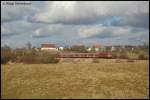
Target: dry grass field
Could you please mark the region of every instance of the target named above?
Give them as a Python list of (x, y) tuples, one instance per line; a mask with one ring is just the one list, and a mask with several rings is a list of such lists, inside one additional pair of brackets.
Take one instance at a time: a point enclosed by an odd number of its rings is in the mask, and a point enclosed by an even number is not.
[(113, 98), (120, 99), (124, 98), (131, 99), (149, 99), (149, 64), (148, 60), (143, 60), (132, 62), (128, 62), (124, 61), (120, 63), (117, 63), (113, 60), (108, 60), (100, 59), (99, 63), (91, 63), (90, 59), (88, 60), (81, 60), (73, 63), (71, 62), (65, 62), (61, 61), (60, 63), (56, 64), (11, 64), (1, 65), (1, 99), (20, 99), (24, 98), (25, 99), (29, 98), (34, 99), (56, 99), (67, 98), (71, 99), (72, 98), (76, 99), (80, 98), (80, 99), (84, 98), (91, 99), (97, 98), (102, 99), (109, 98), (107, 99)]

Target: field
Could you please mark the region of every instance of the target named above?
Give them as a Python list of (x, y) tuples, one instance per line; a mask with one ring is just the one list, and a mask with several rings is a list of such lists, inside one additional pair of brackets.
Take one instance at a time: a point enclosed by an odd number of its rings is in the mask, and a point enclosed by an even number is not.
[(71, 99), (72, 98), (76, 99), (80, 98), (91, 99), (97, 98), (104, 99), (108, 98), (131, 99), (149, 99), (149, 64), (148, 60), (141, 60), (133, 62), (128, 62), (124, 61), (119, 63), (117, 63), (113, 60), (100, 59), (100, 63), (91, 63), (90, 60), (81, 60), (74, 63), (70, 62), (65, 62), (61, 61), (60, 63), (56, 64), (11, 64), (1, 65), (1, 99), (20, 99), (24, 98), (24, 99), (28, 98), (37, 99), (56, 99), (67, 98)]

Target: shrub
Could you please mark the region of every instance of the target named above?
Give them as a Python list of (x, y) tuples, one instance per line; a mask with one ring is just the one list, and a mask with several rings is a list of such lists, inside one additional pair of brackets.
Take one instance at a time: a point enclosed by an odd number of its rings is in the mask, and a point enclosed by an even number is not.
[(48, 63), (46, 64), (51, 63), (58, 63), (59, 61), (59, 59), (57, 59), (53, 56), (49, 56), (51, 55), (45, 57), (41, 57), (41, 62), (44, 63)]
[(115, 62), (117, 63), (119, 63), (124, 62), (120, 59), (116, 59)]
[(140, 54), (138, 58), (140, 60), (148, 60), (149, 59), (148, 56), (144, 55), (145, 54)]
[(99, 63), (99, 62), (98, 58), (93, 58), (93, 61), (91, 62), (95, 63)]
[(117, 54), (118, 58), (123, 59), (128, 59), (127, 51), (124, 50), (120, 52), (117, 52)]
[(76, 63), (80, 62), (80, 59), (72, 59), (73, 64), (74, 63)]
[(6, 64), (11, 58), (12, 54), (10, 49), (1, 49), (1, 62), (2, 64)]
[(118, 52), (113, 51), (112, 54), (113, 58), (119, 58), (119, 56), (120, 56)]
[(121, 54), (120, 52), (120, 58), (123, 59), (128, 59), (128, 57), (126, 53), (122, 52)]
[(37, 60), (36, 62), (36, 57), (35, 56), (25, 55), (27, 56), (23, 56), (21, 60), (23, 63), (32, 64), (34, 64), (38, 62)]
[(7, 58), (2, 56), (1, 59), (1, 64), (6, 64), (9, 60)]
[(56, 56), (51, 54), (52, 55), (48, 54), (47, 55), (43, 54), (39, 56), (34, 54), (34, 55), (29, 54), (31, 55), (26, 55), (20, 58), (19, 57), (19, 61), (24, 62), (22, 63), (33, 64), (41, 64), (39, 63), (43, 64), (54, 63), (58, 63), (59, 61), (59, 59), (56, 59)]
[(134, 62), (134, 60), (132, 59), (127, 59), (127, 62)]

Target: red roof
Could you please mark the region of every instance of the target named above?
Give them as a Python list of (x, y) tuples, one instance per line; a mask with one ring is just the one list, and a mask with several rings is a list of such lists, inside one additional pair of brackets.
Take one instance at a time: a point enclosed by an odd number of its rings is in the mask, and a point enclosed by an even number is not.
[(42, 44), (42, 48), (56, 48), (55, 44), (51, 44), (47, 43), (48, 44)]
[(92, 46), (95, 48), (101, 48), (101, 45), (100, 44), (96, 44)]

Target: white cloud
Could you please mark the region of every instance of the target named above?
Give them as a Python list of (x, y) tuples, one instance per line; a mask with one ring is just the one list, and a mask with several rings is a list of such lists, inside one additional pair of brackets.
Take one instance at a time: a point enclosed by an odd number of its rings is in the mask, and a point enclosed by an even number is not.
[(3, 34), (10, 33), (17, 34), (15, 33), (20, 34), (28, 34), (28, 33), (36, 28), (37, 28), (41, 25), (34, 24), (36, 23), (31, 23), (24, 20), (16, 20), (18, 21), (13, 21), (2, 23), (1, 27), (2, 29), (1, 33)]
[(52, 25), (46, 25), (42, 27), (40, 27), (32, 31), (33, 35), (31, 36), (36, 37), (47, 37), (48, 36), (60, 34), (64, 29), (63, 28), (65, 27), (59, 24), (54, 24)]
[[(17, 20), (26, 18), (31, 15), (35, 10), (36, 12), (36, 6), (33, 6), (33, 3), (35, 2), (27, 1), (2, 1), (1, 4), (1, 12), (2, 10), (1, 15), (1, 22), (7, 22)], [(15, 5), (15, 3), (32, 3), (28, 5)], [(14, 5), (10, 5), (7, 3), (14, 3)]]
[(11, 31), (4, 26), (2, 24), (1, 29), (1, 33), (10, 33)]
[(102, 38), (107, 37), (122, 36), (130, 34), (133, 34), (131, 32), (131, 28), (129, 27), (119, 27), (109, 26), (95, 25), (91, 25), (89, 26), (81, 26), (78, 30), (78, 35), (84, 38), (92, 37), (97, 36), (101, 37)]
[[(133, 23), (136, 23), (136, 21), (142, 20), (143, 16), (147, 15), (149, 14), (149, 10), (148, 8), (149, 2), (145, 1), (115, 1), (117, 2), (111, 1), (91, 1), (93, 2), (85, 1), (63, 1), (61, 2), (55, 1), (51, 2), (47, 2), (47, 3), (43, 9), (37, 13), (35, 15), (33, 18), (34, 21), (41, 22), (49, 23), (53, 24), (54, 23), (73, 24), (80, 24), (93, 23), (98, 21), (102, 19), (101, 18), (105, 17), (116, 16), (121, 17), (124, 22), (122, 23), (125, 24), (129, 24), (133, 25), (132, 23), (132, 19), (131, 21), (130, 18), (135, 20)], [(138, 18), (136, 18), (136, 16), (141, 16)]]
[[(1, 4), (2, 11), (1, 20), (1, 28), (2, 44), (7, 43), (13, 46), (13, 45), (20, 46), (30, 41), (34, 42), (35, 44), (39, 44), (46, 41), (56, 42), (62, 44), (68, 44), (80, 42), (89, 43), (94, 43), (95, 41), (99, 41), (105, 39), (104, 42), (110, 43), (114, 43), (121, 42), (125, 37), (124, 42), (128, 43), (132, 40), (127, 40), (128, 36), (131, 36), (133, 40), (141, 39), (143, 40), (148, 38), (145, 36), (149, 36), (149, 32), (147, 32), (149, 24), (149, 2), (147, 1), (89, 1), (51, 1), (40, 1), (36, 2), (32, 2), (32, 5), (9, 6), (5, 6)], [(122, 38), (116, 42), (114, 38), (118, 38)]]

